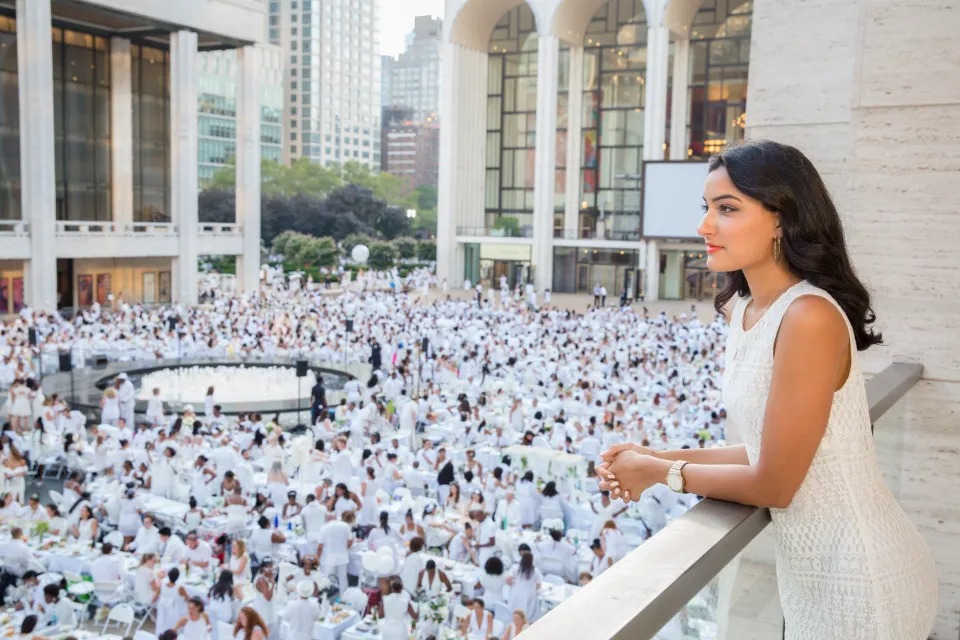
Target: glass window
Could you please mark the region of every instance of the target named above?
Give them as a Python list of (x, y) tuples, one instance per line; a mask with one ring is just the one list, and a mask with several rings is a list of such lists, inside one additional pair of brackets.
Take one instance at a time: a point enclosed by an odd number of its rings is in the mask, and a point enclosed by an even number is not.
[[(169, 222), (171, 218), (169, 203), (170, 183), (169, 110), (169, 57), (166, 52), (146, 46), (133, 45), (131, 49), (133, 78), (133, 111), (134, 133), (133, 143), (134, 165), (134, 209), (133, 216), (135, 222)], [(201, 96), (200, 108), (208, 112), (224, 115), (235, 115), (235, 105), (229, 104), (221, 97)], [(207, 149), (211, 158), (217, 154), (211, 144)]]

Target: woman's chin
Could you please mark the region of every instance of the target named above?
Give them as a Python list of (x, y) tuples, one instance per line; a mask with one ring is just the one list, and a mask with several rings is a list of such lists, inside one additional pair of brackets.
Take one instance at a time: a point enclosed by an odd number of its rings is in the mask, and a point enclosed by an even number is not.
[(724, 272), (728, 272), (734, 270), (719, 256), (715, 254), (707, 254), (706, 265), (708, 270), (719, 273)]

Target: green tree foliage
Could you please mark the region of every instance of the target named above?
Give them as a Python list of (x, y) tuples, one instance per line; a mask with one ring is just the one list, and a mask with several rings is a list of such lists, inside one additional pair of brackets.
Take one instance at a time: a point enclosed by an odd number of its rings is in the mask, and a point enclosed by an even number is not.
[(398, 254), (401, 259), (410, 259), (416, 256), (417, 243), (413, 238), (407, 237), (399, 237), (394, 240), (393, 244)]
[(436, 248), (436, 241), (422, 241), (417, 243), (416, 252), (416, 257), (422, 261), (432, 261), (436, 260), (437, 249)]
[(370, 253), (368, 263), (371, 268), (380, 271), (388, 270), (397, 264), (397, 252), (393, 246), (386, 242), (375, 242), (369, 247)]

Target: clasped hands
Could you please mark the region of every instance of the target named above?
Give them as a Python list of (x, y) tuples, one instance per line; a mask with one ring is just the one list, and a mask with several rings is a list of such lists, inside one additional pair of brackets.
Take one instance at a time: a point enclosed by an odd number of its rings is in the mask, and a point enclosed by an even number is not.
[(671, 463), (656, 457), (655, 452), (651, 449), (634, 443), (624, 443), (615, 445), (601, 454), (603, 462), (596, 467), (595, 471), (600, 480), (599, 487), (601, 491), (609, 491), (612, 498), (619, 498), (626, 502), (638, 501), (645, 490), (658, 483), (663, 482)]

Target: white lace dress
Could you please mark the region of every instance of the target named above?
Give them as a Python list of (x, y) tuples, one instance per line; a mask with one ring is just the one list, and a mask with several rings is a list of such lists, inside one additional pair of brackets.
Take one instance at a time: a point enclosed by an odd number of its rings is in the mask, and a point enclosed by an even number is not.
[[(864, 382), (852, 331), (848, 322), (853, 360), (847, 381), (835, 397), (825, 433), (803, 483), (786, 509), (770, 509), (777, 539), (776, 565), (787, 640), (926, 640), (937, 612), (937, 579), (930, 550), (885, 484), (875, 452)], [(812, 295), (826, 298), (840, 308), (829, 294), (803, 280), (783, 294), (748, 332), (743, 330), (743, 315), (749, 299), (739, 301), (732, 312), (723, 385), (723, 400), (728, 412), (728, 426), (741, 434), (751, 464), (758, 463), (764, 414), (772, 378), (774, 343), (785, 311), (799, 296)]]

